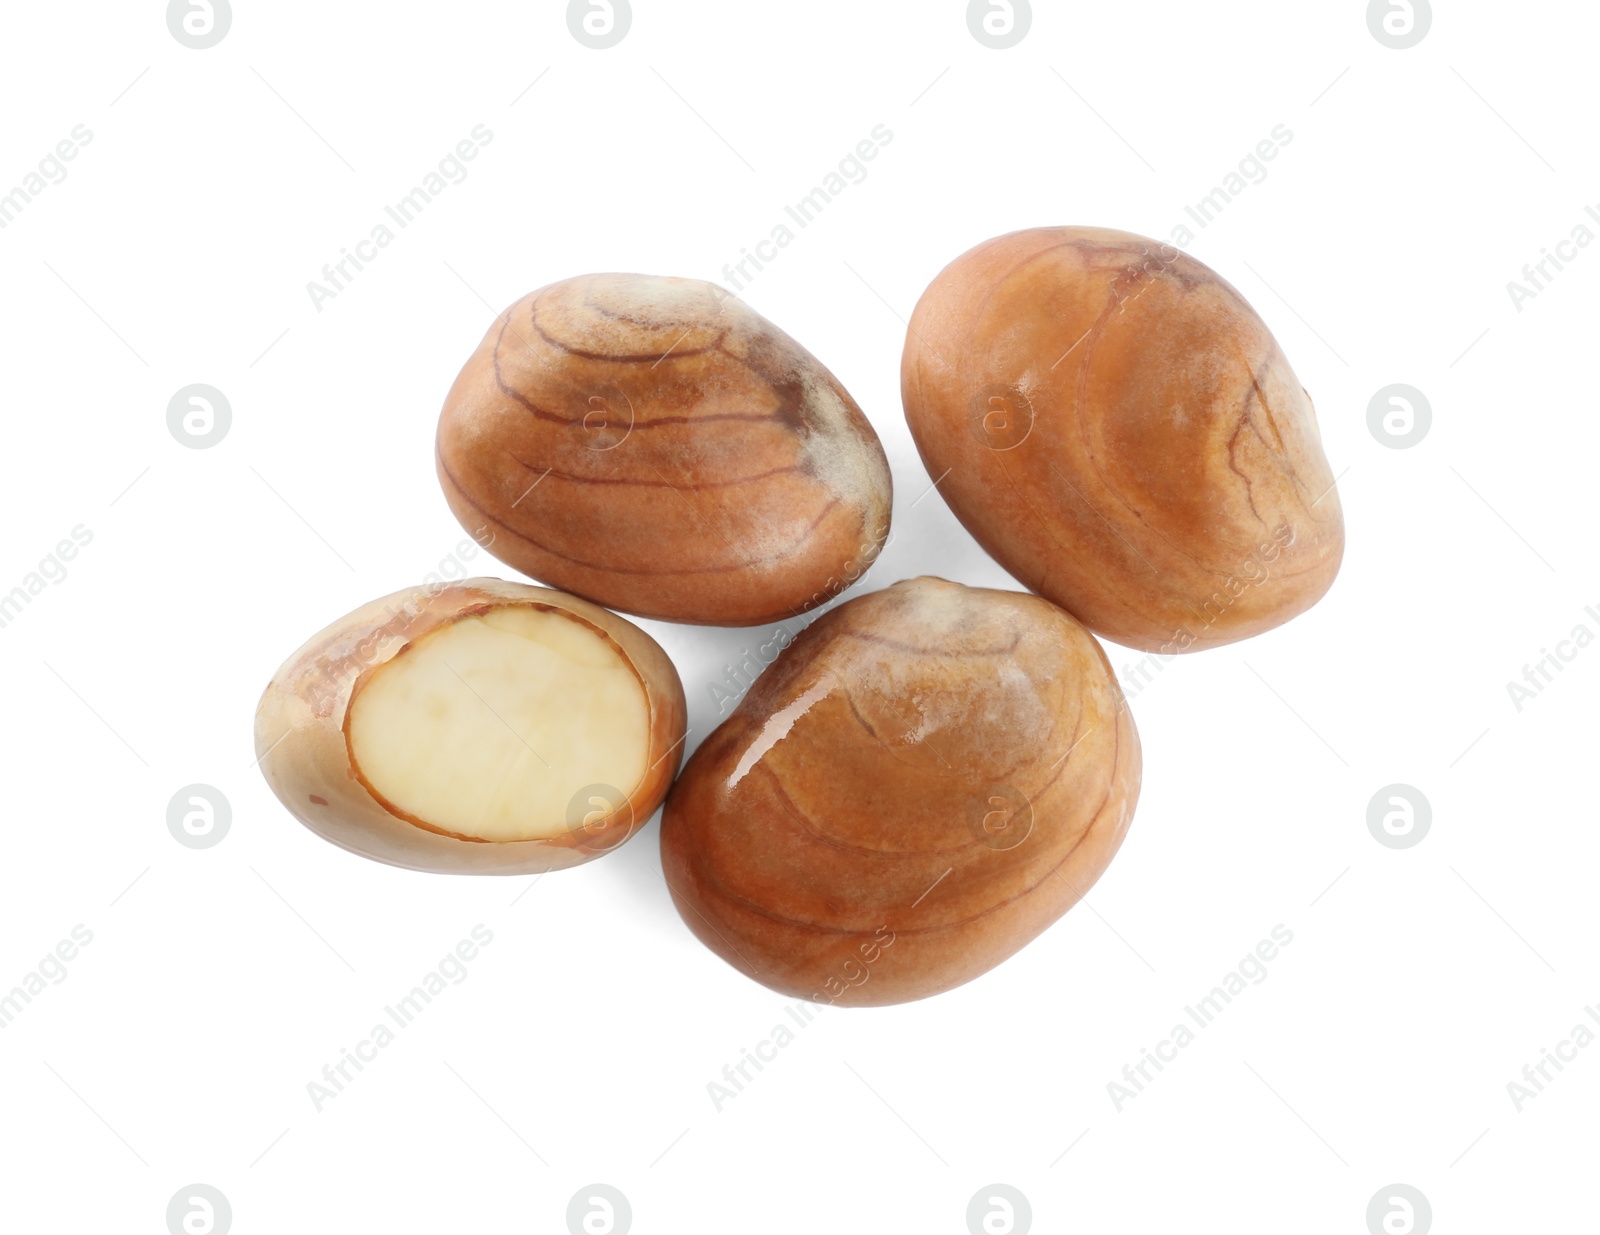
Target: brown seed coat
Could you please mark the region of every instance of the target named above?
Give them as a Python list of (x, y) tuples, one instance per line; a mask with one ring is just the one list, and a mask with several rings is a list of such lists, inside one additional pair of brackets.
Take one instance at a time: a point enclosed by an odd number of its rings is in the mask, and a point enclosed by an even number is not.
[(680, 914), (707, 946), (744, 973), (786, 994), (842, 1004), (886, 1004), (921, 998), (969, 981), (1011, 955), (1070, 908), (1105, 869), (1131, 822), (1141, 772), (1138, 736), (1101, 648), (1067, 613), (1036, 597), (920, 578), (849, 601), (821, 618), (779, 655), (728, 719), (694, 753), (669, 796), (661, 831), (663, 869)]
[[(409, 588), (366, 604), (317, 633), (283, 663), (265, 689), (255, 716), (255, 742), (260, 770), (284, 806), (310, 830), (345, 849), (388, 864), (424, 871), (478, 874), (531, 874), (577, 865), (620, 845), (640, 829), (661, 803), (681, 761), (687, 708), (678, 674), (660, 646), (637, 626), (587, 601), (544, 588), (483, 577), (443, 586)], [(351, 700), (373, 673), (422, 637), (466, 615), (508, 605), (530, 605), (564, 614), (610, 641), (639, 677), (649, 709), (649, 753), (646, 774), (617, 811), (582, 828), (544, 840), (490, 842), (443, 833), (386, 802), (373, 791), (356, 765), (347, 741), (346, 722)]]
[(1127, 646), (1168, 653), (1218, 646), (1264, 631), (1306, 610), (1330, 588), (1343, 554), (1343, 520), (1309, 399), (1268, 328), (1236, 289), (1203, 264), (1159, 242), (1108, 229), (1059, 227), (1015, 232), (984, 243), (950, 263), (923, 294), (910, 322), (901, 368), (905, 414), (925, 464), (952, 509), (977, 540), (1024, 585), (1063, 606), (1096, 632)]
[(628, 613), (692, 623), (752, 626), (796, 615), (843, 592), (876, 558), (889, 532), (890, 478), (882, 447), (859, 407), (829, 371), (792, 338), (719, 288), (696, 280), (607, 273), (570, 279), (529, 294), (496, 320), (450, 390), (439, 423), (436, 464), (445, 495), (458, 519), (496, 556), (526, 574)]

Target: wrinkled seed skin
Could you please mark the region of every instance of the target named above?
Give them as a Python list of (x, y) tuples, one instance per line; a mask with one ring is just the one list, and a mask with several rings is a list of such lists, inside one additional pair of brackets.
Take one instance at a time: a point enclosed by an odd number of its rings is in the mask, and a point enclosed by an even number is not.
[[(258, 704), (254, 734), (259, 768), (283, 806), (312, 832), (347, 850), (389, 865), (437, 873), (513, 875), (544, 872), (582, 864), (624, 843), (645, 824), (662, 801), (679, 766), (686, 723), (686, 703), (678, 673), (660, 646), (637, 626), (587, 601), (548, 589), (489, 578), (471, 578), (455, 584), (407, 588), (364, 605), (315, 634), (277, 669)], [(466, 840), (421, 828), (380, 802), (353, 767), (344, 727), (351, 700), (363, 681), (416, 640), (474, 611), (521, 603), (566, 613), (608, 637), (633, 668), (644, 688), (650, 714), (650, 766), (621, 809), (578, 830), (548, 839), (500, 842)]]
[(1024, 585), (1066, 608), (1092, 630), (1123, 645), (1168, 654), (1227, 644), (1277, 626), (1309, 608), (1329, 589), (1342, 559), (1344, 521), (1310, 401), (1269, 330), (1239, 292), (1214, 272), (1171, 246), (1113, 230), (1059, 226), (1011, 233), (980, 245), (949, 264), (926, 290), (911, 320), (901, 367), (905, 415), (924, 462), (953, 511), (979, 542)]
[(880, 1005), (919, 999), (967, 982), (1010, 956), (1074, 905), (1109, 864), (1132, 820), (1142, 761), (1134, 724), (1099, 644), (1071, 617), (1041, 598), (920, 578), (848, 601), (816, 621), (759, 677), (733, 713), (693, 754), (669, 796), (661, 831), (663, 870), (680, 915), (705, 945), (745, 974), (787, 995), (843, 1005)]
[(450, 390), (437, 428), (437, 469), (447, 500), (461, 523), (492, 553), (524, 574), (627, 613), (687, 623), (746, 626), (790, 618), (841, 593), (872, 564), (888, 535), (891, 491), (887, 460), (871, 425), (837, 379), (793, 338), (712, 284), (686, 279), (610, 274), (568, 279), (528, 295), (496, 320)]

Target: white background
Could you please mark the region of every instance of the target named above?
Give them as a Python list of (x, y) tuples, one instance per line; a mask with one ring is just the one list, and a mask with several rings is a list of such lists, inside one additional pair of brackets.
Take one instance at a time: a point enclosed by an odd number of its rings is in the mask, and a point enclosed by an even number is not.
[[(0, 875), (0, 991), (17, 982), (80, 923), (94, 940), (0, 1035), (0, 1132), (8, 1229), (161, 1233), (172, 1194), (203, 1181), (232, 1201), (234, 1231), (560, 1231), (579, 1187), (605, 1181), (627, 1194), (636, 1232), (965, 1231), (972, 1194), (998, 1181), (1025, 1193), (1038, 1231), (1364, 1232), (1373, 1193), (1401, 1181), (1427, 1195), (1440, 1233), (1589, 1229), (1600, 1049), (1586, 1049), (1518, 1113), (1505, 1088), (1597, 1003), (1594, 647), (1518, 712), (1505, 687), (1600, 605), (1593, 541), (1595, 246), (1517, 311), (1505, 286), (1600, 205), (1591, 70), (1600, 17), (1591, 5), (1443, 4), (1420, 45), (1392, 51), (1369, 34), (1363, 3), (1037, 4), (1029, 36), (1006, 52), (975, 41), (960, 3), (699, 4), (639, 0), (621, 45), (596, 52), (569, 35), (561, 3), (396, 4), (238, 3), (229, 36), (208, 51), (180, 46), (151, 2), (7, 7), (0, 59), (0, 194), (81, 123), (94, 139), (0, 234), (0, 353), (9, 433), (0, 593), (18, 585), (80, 523), (94, 539), (0, 634), (5, 693), (8, 858)], [(942, 265), (980, 240), (1024, 225), (1105, 224), (1161, 238), (1280, 123), (1294, 140), (1190, 247), (1258, 307), (1314, 397), (1349, 529), (1343, 574), (1312, 612), (1254, 641), (1177, 660), (1133, 700), (1147, 769), (1128, 843), (1086, 901), (1014, 959), (955, 993), (885, 1010), (826, 1010), (720, 1113), (706, 1085), (780, 1023), (784, 1001), (718, 961), (680, 923), (660, 877), (656, 823), (614, 856), (533, 882), (409, 874), (322, 843), (285, 814), (252, 766), (251, 713), (279, 660), (330, 619), (437, 569), (462, 539), (433, 478), (432, 436), (443, 393), (497, 311), (537, 285), (592, 270), (640, 271), (715, 279), (880, 123), (893, 143), (744, 294), (833, 368), (875, 423), (895, 470), (895, 539), (865, 587), (921, 573), (1014, 587), (930, 493), (898, 404), (903, 319)], [(478, 923), (495, 933), (469, 973), (318, 1114), (305, 1088)], [(1119, 1113), (1105, 1088), (1280, 922), (1295, 941), (1201, 1037)], [(494, 139), (456, 184), (319, 313), (305, 289), (479, 123)], [(763, 632), (646, 625), (676, 659), (691, 700), (692, 746), (716, 723), (708, 685)], [(196, 381), (226, 393), (234, 422), (220, 445), (194, 451), (168, 433), (167, 400)], [(233, 828), (214, 849), (183, 848), (165, 825), (171, 795), (199, 781), (227, 796)], [(1434, 824), (1415, 848), (1387, 849), (1366, 828), (1368, 800), (1395, 781), (1426, 794)], [(1399, 381), (1426, 392), (1433, 428), (1417, 447), (1389, 449), (1367, 429), (1372, 394)]]

